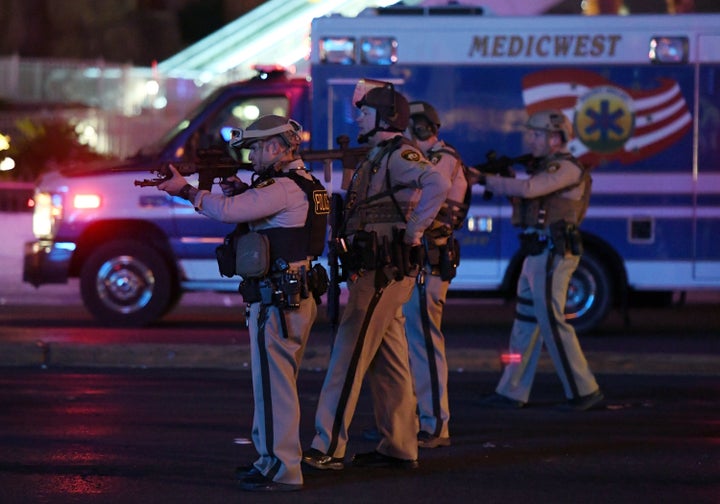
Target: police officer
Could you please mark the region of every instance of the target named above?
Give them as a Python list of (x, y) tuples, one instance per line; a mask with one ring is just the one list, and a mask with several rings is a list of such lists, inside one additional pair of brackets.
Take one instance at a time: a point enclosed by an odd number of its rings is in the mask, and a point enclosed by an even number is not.
[(349, 293), (332, 350), (326, 377), (321, 390), (315, 419), (316, 433), (310, 448), (303, 455), (303, 462), (313, 468), (338, 470), (343, 468), (349, 428), (357, 403), (363, 380), (367, 376), (372, 398), (376, 424), (382, 436), (374, 452), (355, 454), (351, 464), (360, 467), (418, 467), (417, 416), (403, 323), (402, 306), (410, 298), (417, 273), (423, 233), (433, 220), (446, 196), (450, 183), (424, 159), (421, 152), (402, 134), (410, 122), (408, 101), (387, 82), (367, 90), (362, 80), (356, 89), (355, 105), (359, 110), (359, 141), (372, 146), (366, 158), (355, 170), (346, 192), (343, 223), (337, 235), (348, 248), (341, 256)]
[[(441, 328), (443, 310), (450, 282), (455, 275), (459, 259), (459, 245), (452, 232), (461, 227), (467, 214), (469, 202), (469, 187), (459, 153), (451, 146), (438, 138), (438, 132), (441, 125), (438, 113), (432, 105), (421, 100), (409, 103), (410, 114), (409, 135), (430, 162), (450, 183), (451, 187), (446, 199), (432, 224), (425, 232), (422, 240), (425, 251), (425, 263), (418, 276), (410, 301), (404, 305), (405, 329), (409, 347), (411, 370), (413, 375), (419, 420), (418, 446), (422, 448), (433, 448), (450, 445), (449, 427), (448, 372), (444, 335)], [(380, 436), (377, 428), (363, 430), (363, 437), (369, 440), (378, 440)]]
[(418, 101), (410, 103), (410, 134), (431, 164), (450, 182), (450, 190), (436, 218), (423, 235), (426, 261), (418, 276), (410, 301), (404, 305), (405, 329), (410, 351), (410, 360), (418, 406), (419, 422), (418, 445), (422, 448), (432, 448), (450, 445), (449, 429), (448, 372), (444, 335), (441, 329), (443, 310), (450, 281), (454, 278), (459, 258), (459, 246), (452, 232), (461, 227), (468, 210), (468, 184), (460, 156), (455, 149), (438, 138), (438, 131), (441, 125), (438, 113), (429, 103)]
[[(245, 130), (239, 130), (231, 141), (232, 147), (249, 149), (249, 158), (255, 172), (251, 186), (245, 189), (238, 178), (223, 185), (223, 194), (198, 191), (173, 169), (173, 177), (158, 186), (163, 190), (190, 200), (198, 212), (216, 220), (248, 224), (247, 240), (238, 246), (238, 274), (244, 277), (240, 290), (248, 306), (246, 313), (250, 337), (253, 392), (255, 402), (252, 437), (259, 456), (254, 463), (239, 468), (237, 474), (242, 489), (250, 491), (289, 491), (302, 489), (301, 448), (299, 437), (300, 409), (296, 383), (300, 363), (317, 310), (315, 296), (308, 293), (308, 284), (319, 266), (311, 267), (311, 261), (324, 245), (329, 200), (325, 191), (306, 169), (298, 154), (301, 137), (301, 126), (293, 120), (274, 115), (268, 115), (259, 118)], [(270, 266), (255, 264), (257, 258), (264, 258)]]
[(567, 144), (572, 134), (572, 127), (567, 117), (559, 110), (546, 110), (531, 115), (527, 123), (532, 154), (539, 159), (539, 164), (528, 179), (518, 179), (490, 175), (482, 176), (480, 181), (491, 193), (511, 196), (513, 203), (513, 224), (522, 229), (521, 242), (522, 253), (526, 255), (517, 286), (517, 310), (510, 338), (510, 353), (520, 356), (505, 367), (495, 393), (483, 401), (486, 406), (519, 408), (527, 403), (543, 343), (547, 349), (563, 387), (567, 401), (562, 408), (585, 411), (602, 402), (603, 396), (583, 354), (573, 327), (565, 320), (564, 311), (569, 281), (579, 262), (582, 251), (581, 237), (578, 229), (587, 208), (591, 181), (588, 171), (568, 152)]

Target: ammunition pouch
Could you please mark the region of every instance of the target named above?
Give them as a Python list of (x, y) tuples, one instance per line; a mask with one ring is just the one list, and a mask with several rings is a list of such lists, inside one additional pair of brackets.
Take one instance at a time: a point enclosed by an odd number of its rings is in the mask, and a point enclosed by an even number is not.
[(344, 239), (338, 239), (335, 246), (344, 270), (353, 272), (368, 271), (383, 269), (387, 270), (387, 276), (399, 280), (407, 276), (416, 276), (425, 261), (424, 246), (410, 246), (404, 242), (404, 229), (393, 228), (392, 240), (385, 236), (380, 239), (375, 231), (358, 231), (355, 235), (351, 246), (346, 248)]
[(236, 275), (236, 262), (235, 237), (235, 233), (229, 233), (224, 239), (223, 243), (215, 248), (216, 257), (218, 264), (219, 272), (221, 276), (232, 277)]
[(512, 196), (511, 201), (513, 209), (511, 219), (511, 224), (516, 227), (526, 228), (524, 227), (534, 226), (540, 222), (541, 208), (542, 202), (540, 198), (526, 199)]
[(236, 271), (237, 253), (237, 240), (249, 231), (247, 224), (243, 223), (237, 225), (232, 232), (225, 236), (222, 244), (218, 246), (215, 250), (219, 271), (221, 276), (232, 277), (238, 274)]
[(266, 276), (270, 269), (270, 252), (269, 239), (265, 235), (255, 232), (250, 232), (241, 236), (237, 239), (235, 247), (236, 255), (235, 273), (245, 278), (258, 278)]
[(330, 280), (327, 272), (323, 266), (319, 263), (314, 265), (308, 273), (307, 278), (307, 288), (309, 292), (314, 298), (317, 303), (320, 303), (320, 298), (328, 291)]
[(550, 231), (554, 252), (560, 255), (572, 255), (577, 256), (582, 255), (583, 251), (582, 237), (579, 230), (575, 224), (571, 224), (561, 220), (550, 225)]
[[(312, 294), (308, 280), (309, 275), (303, 267), (299, 272), (284, 271), (261, 278), (247, 278), (240, 283), (239, 292), (247, 304), (259, 302), (264, 305), (273, 306), (283, 309), (298, 309), (302, 299), (306, 299)], [(323, 266), (315, 265), (319, 267), (324, 272)]]
[(544, 234), (536, 233), (523, 233), (519, 235), (520, 245), (520, 253), (523, 255), (535, 256), (543, 253), (549, 245), (548, 237)]

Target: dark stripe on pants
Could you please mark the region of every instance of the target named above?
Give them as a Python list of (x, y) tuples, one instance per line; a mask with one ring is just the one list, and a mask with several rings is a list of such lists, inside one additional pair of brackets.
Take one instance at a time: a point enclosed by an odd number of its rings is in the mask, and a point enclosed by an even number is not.
[[(274, 439), (273, 418), (272, 395), (269, 366), (269, 361), (267, 352), (265, 328), (269, 313), (269, 306), (261, 304), (259, 308), (258, 325), (258, 348), (260, 360), (262, 395), (265, 427), (264, 431), (266, 448), (269, 456), (275, 458), (274, 453)], [(272, 467), (266, 476), (272, 480), (280, 469), (280, 461), (276, 460)], [(283, 314), (278, 311), (279, 317)]]
[(553, 339), (555, 342), (561, 362), (563, 370), (566, 376), (574, 398), (579, 396), (578, 388), (561, 339), (559, 334), (557, 321), (555, 318), (552, 306), (553, 290), (553, 268), (554, 254), (550, 251), (547, 257), (545, 278), (546, 276), (545, 300), (547, 313)]
[(430, 324), (427, 306), (427, 293), (426, 282), (418, 284), (419, 294), (420, 311), (428, 363), (431, 385), (431, 391), (433, 415), (436, 420), (435, 430), (432, 434), (435, 436), (440, 436), (443, 421), (441, 417), (439, 383), (437, 364), (435, 358), (435, 350), (430, 329)]
[(339, 398), (329, 444), (327, 455), (333, 456), (337, 447), (340, 428), (341, 428), (348, 400), (357, 372), (358, 363), (363, 350), (367, 329), (372, 318), (374, 312), (384, 290), (383, 288), (377, 288), (375, 293), (368, 306), (353, 353), (346, 375), (341, 394)]

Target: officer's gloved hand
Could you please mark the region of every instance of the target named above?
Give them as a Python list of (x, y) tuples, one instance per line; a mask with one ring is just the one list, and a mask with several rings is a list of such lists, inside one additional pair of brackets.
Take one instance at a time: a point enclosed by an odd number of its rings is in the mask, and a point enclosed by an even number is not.
[(171, 177), (166, 180), (162, 182), (157, 186), (159, 190), (162, 190), (173, 196), (179, 196), (181, 189), (187, 185), (187, 181), (177, 170), (172, 164), (168, 165)]
[(236, 176), (232, 176), (224, 179), (220, 182), (220, 186), (223, 194), (227, 197), (231, 197), (240, 194), (249, 188), (248, 184), (244, 182)]

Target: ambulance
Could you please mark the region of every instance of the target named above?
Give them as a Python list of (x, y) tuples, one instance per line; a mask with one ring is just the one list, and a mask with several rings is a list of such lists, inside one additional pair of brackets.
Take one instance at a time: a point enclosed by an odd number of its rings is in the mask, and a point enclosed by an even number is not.
[[(674, 293), (720, 289), (720, 99), (720, 14), (684, 15), (498, 17), (478, 7), (394, 7), (367, 9), (355, 17), (329, 16), (312, 20), (308, 71), (302, 75), (262, 68), (256, 78), (222, 87), (176, 127), (130, 162), (143, 171), (165, 161), (179, 161), (196, 147), (223, 146), (230, 128), (245, 127), (259, 114), (273, 113), (290, 116), (305, 126), (307, 150), (336, 149), (339, 135), (358, 136), (352, 94), (360, 78), (390, 82), (409, 99), (432, 103), (441, 117), (440, 137), (457, 148), (467, 165), (482, 164), (491, 152), (513, 158), (528, 152), (523, 125), (530, 113), (547, 108), (561, 108), (573, 122), (575, 136), (570, 145), (571, 153), (592, 169), (593, 195), (582, 229), (585, 252), (569, 288), (565, 315), (581, 333), (595, 330), (613, 307), (625, 308), (633, 298), (648, 294), (671, 300)], [(79, 277), (84, 301), (96, 318), (113, 324), (136, 325), (150, 323), (166, 314), (187, 290), (236, 291), (238, 279), (220, 278), (213, 252), (229, 229), (195, 213), (188, 203), (150, 188), (134, 188), (132, 180), (144, 175), (78, 167), (50, 174), (38, 182), (36, 193), (36, 241), (26, 245), (24, 278), (35, 286)], [(475, 186), (466, 226), (458, 233), (462, 251), (458, 274), (451, 284), (451, 295), (512, 298), (522, 259), (518, 254), (517, 229), (510, 225), (511, 206), (505, 198), (483, 199), (483, 187)], [(338, 163), (313, 166), (330, 190), (339, 192), (342, 168)]]

